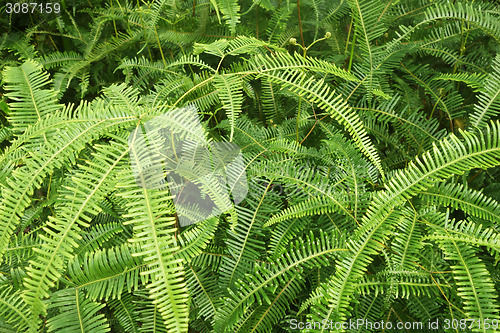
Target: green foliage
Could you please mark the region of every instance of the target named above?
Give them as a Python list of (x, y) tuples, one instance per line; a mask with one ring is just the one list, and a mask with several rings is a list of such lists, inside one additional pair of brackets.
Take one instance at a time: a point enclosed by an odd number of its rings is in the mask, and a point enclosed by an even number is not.
[[(442, 325), (456, 319), (467, 332), (498, 332), (500, 324), (498, 263), (500, 259), (500, 6), (493, 1), (354, 0), (262, 1), (210, 0), (193, 1), (147, 0), (61, 0), (61, 13), (6, 13), (7, 5), (0, 6), (0, 332), (23, 332), (378, 332), (383, 330), (363, 326), (356, 329), (317, 324), (363, 319), (373, 322), (423, 322), (423, 331), (433, 331), (426, 323), (440, 321), (440, 331), (453, 332)], [(175, 143), (162, 132), (150, 134), (147, 143), (139, 139), (143, 129), (159, 119), (166, 122), (169, 131), (184, 139), (207, 143), (227, 141), (240, 147), (245, 167), (225, 170), (234, 179), (245, 173), (248, 187), (245, 199), (233, 206), (217, 181), (201, 178), (194, 181), (211, 200), (230, 209), (187, 226), (180, 223), (180, 214), (195, 222), (202, 215), (198, 205), (179, 206), (167, 186), (152, 187), (147, 184), (165, 182), (167, 169), (149, 175), (139, 162), (147, 157), (151, 166), (164, 163), (164, 142)], [(178, 168), (186, 174), (198, 172), (199, 155), (191, 154), (192, 163)], [(198, 114), (174, 111), (194, 105)]]

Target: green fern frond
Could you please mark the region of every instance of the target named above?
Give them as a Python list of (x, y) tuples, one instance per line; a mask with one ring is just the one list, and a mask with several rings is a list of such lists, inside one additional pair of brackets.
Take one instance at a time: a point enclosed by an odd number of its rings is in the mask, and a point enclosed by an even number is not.
[(50, 69), (56, 67), (60, 67), (67, 68), (70, 64), (84, 60), (83, 56), (73, 51), (67, 51), (65, 52), (54, 52), (44, 56), (39, 59), (39, 63), (46, 69)]
[(36, 332), (39, 320), (33, 320), (26, 314), (29, 314), (29, 305), (24, 302), (19, 292), (14, 290), (3, 281), (0, 287), (0, 317), (4, 323), (9, 324), (18, 331), (29, 332)]
[(370, 256), (378, 253), (385, 242), (389, 234), (400, 219), (394, 211), (394, 207), (400, 205), (419, 192), (431, 187), (435, 183), (447, 178), (455, 174), (460, 174), (472, 168), (488, 168), (500, 164), (500, 122), (491, 124), (479, 137), (466, 132), (461, 132), (465, 139), (463, 142), (453, 135), (435, 145), (433, 150), (426, 153), (408, 166), (407, 170), (403, 170), (395, 174), (391, 180), (385, 185), (386, 190), (378, 192), (373, 199), (372, 204), (367, 213), (363, 218), (361, 227), (357, 230), (349, 242), (352, 253), (344, 257), (336, 274), (322, 290), (325, 297), (321, 304), (316, 306), (313, 312), (317, 311), (319, 317), (323, 319), (332, 317), (339, 320), (344, 320), (348, 311), (354, 290), (354, 284), (363, 274), (367, 266), (374, 259)]
[(194, 225), (189, 229), (182, 232), (176, 240), (176, 243), (180, 248), (176, 255), (179, 258), (183, 258), (185, 263), (189, 263), (193, 258), (197, 256), (205, 249), (209, 242), (213, 237), (219, 222), (218, 218), (213, 217)]
[[(252, 209), (239, 206), (235, 207), (238, 218), (237, 225), (233, 228), (235, 232), (230, 232), (226, 241), (228, 250), (231, 256), (222, 258), (221, 267), (221, 282), (228, 287), (252, 268), (255, 260), (259, 258), (259, 251), (264, 249), (264, 242), (260, 239), (261, 229), (267, 209), (269, 209), (270, 203), (269, 185), (253, 198), (251, 205)], [(250, 203), (248, 196), (246, 201)]]
[(472, 88), (474, 92), (480, 92), (484, 91), (486, 82), (487, 76), (486, 74), (471, 73), (459, 73), (457, 74), (442, 74), (434, 78), (434, 80), (446, 80), (465, 83), (468, 86)]
[(91, 252), (95, 251), (100, 248), (105, 247), (105, 243), (109, 241), (110, 239), (114, 239), (114, 243), (119, 243), (120, 239), (124, 240), (128, 233), (124, 232), (124, 229), (122, 225), (115, 223), (108, 223), (104, 224), (95, 224), (88, 229), (83, 231), (82, 237), (78, 242), (78, 246), (74, 253), (76, 256), (84, 254), (86, 252)]
[(44, 88), (49, 84), (49, 74), (42, 71), (42, 66), (38, 63), (32, 60), (27, 60), (24, 64), (18, 67), (5, 67), (3, 75), (6, 82), (5, 90), (10, 91), (5, 95), (13, 101), (8, 104), (12, 112), (8, 120), (12, 123), (12, 129), (17, 132), (22, 132), (29, 126), (44, 118), (49, 114), (55, 113), (62, 106), (57, 103), (56, 92)]
[(361, 279), (357, 284), (357, 291), (362, 295), (369, 295), (376, 298), (379, 294), (389, 293), (393, 293), (393, 297), (398, 298), (407, 298), (411, 296), (421, 297), (425, 296), (430, 297), (435, 297), (441, 291), (451, 287), (452, 286), (444, 281), (438, 281), (428, 273), (424, 272), (410, 271), (385, 271), (373, 276), (369, 276)]
[[(303, 72), (287, 70), (278, 72), (277, 68), (287, 68), (286, 62), (283, 64), (278, 63), (279, 67), (275, 67), (275, 64), (262, 57), (258, 58), (256, 56), (253, 66), (257, 72), (259, 77), (262, 77), (273, 83), (281, 85), (287, 88), (292, 92), (304, 98), (311, 103), (315, 103), (320, 108), (324, 109), (345, 128), (354, 139), (358, 147), (377, 167), (382, 175), (384, 174), (378, 154), (367, 136), (366, 131), (361, 121), (358, 117), (348, 106), (342, 98), (333, 91), (321, 80), (317, 80)], [(291, 58), (283, 57), (284, 61), (288, 61)]]
[(377, 84), (377, 79), (374, 74), (374, 71), (377, 63), (375, 54), (376, 48), (373, 44), (375, 39), (381, 36), (385, 31), (387, 29), (384, 21), (387, 20), (385, 6), (381, 1), (359, 0), (349, 0), (348, 2), (351, 8), (355, 25), (355, 29), (354, 33), (358, 36), (356, 40), (359, 44), (366, 64), (362, 66), (367, 69), (366, 75), (363, 79), (366, 83), (369, 94), (368, 99), (370, 100), (374, 89)]
[(100, 209), (97, 204), (112, 189), (115, 182), (113, 178), (113, 171), (123, 165), (124, 157), (128, 155), (128, 147), (122, 143), (117, 143), (112, 145), (96, 146), (95, 161), (89, 161), (87, 165), (81, 165), (79, 171), (74, 175), (72, 182), (61, 195), (62, 198), (72, 198), (72, 203), (56, 204), (57, 210), (59, 214), (55, 217), (51, 216), (44, 230), (46, 234), (40, 236), (43, 240), (42, 246), (35, 250), (38, 254), (36, 261), (32, 261), (27, 271), (29, 278), (25, 278), (25, 288), (24, 297), (28, 304), (32, 305), (35, 313), (44, 313), (45, 309), (42, 299), (49, 296), (48, 291), (62, 275), (62, 270), (65, 265), (65, 261), (73, 257), (73, 248), (77, 245), (75, 241), (81, 238), (79, 234), (81, 227), (88, 227), (91, 220), (90, 215), (95, 215)]
[[(455, 281), (458, 287), (457, 292), (463, 301), (465, 313), (468, 318), (475, 318), (484, 322), (487, 318), (491, 320), (499, 319), (499, 307), (495, 300), (499, 297), (485, 265), (477, 256), (473, 248), (467, 245), (458, 243), (452, 240), (440, 242), (446, 256), (446, 259), (455, 261), (456, 265), (451, 265)], [(492, 332), (491, 328), (486, 328), (484, 324), (481, 328), (477, 326), (471, 329), (475, 332)]]
[(232, 35), (236, 34), (236, 26), (240, 21), (240, 6), (237, 0), (216, 0), (218, 5), (219, 9), (222, 13), (227, 25), (229, 26)]
[(295, 4), (291, 4), (288, 6), (284, 6), (274, 11), (272, 16), (269, 21), (267, 29), (266, 28), (266, 33), (268, 37), (268, 41), (276, 43), (281, 33), (285, 31), (287, 24), (287, 22), (294, 10)]
[(148, 333), (148, 332), (169, 333), (162, 318), (159, 308), (160, 306), (156, 304), (152, 304), (151, 301), (143, 291), (141, 291), (134, 294), (138, 296), (136, 303), (139, 308), (138, 313), (140, 324), (139, 332)]
[(241, 82), (239, 77), (235, 75), (216, 75), (214, 79), (214, 85), (218, 91), (220, 99), (225, 110), (230, 123), (230, 128), (231, 128), (229, 141), (233, 140), (235, 121), (238, 116), (241, 112), (243, 98)]
[(210, 318), (210, 322), (213, 323), (216, 313), (223, 304), (221, 299), (222, 291), (217, 284), (218, 280), (212, 272), (206, 268), (198, 269), (190, 265), (186, 271), (186, 280), (196, 313), (197, 318)]
[[(189, 312), (187, 288), (183, 279), (184, 271), (181, 259), (176, 259), (175, 254), (179, 248), (174, 245), (175, 220), (172, 207), (171, 197), (166, 190), (148, 188), (151, 183), (142, 176), (136, 180), (132, 170), (126, 170), (120, 176), (121, 180), (118, 186), (120, 191), (119, 196), (128, 201), (127, 206), (128, 213), (123, 216), (128, 219), (125, 224), (134, 224), (134, 234), (130, 242), (140, 245), (140, 250), (133, 255), (144, 257), (144, 261), (147, 265), (147, 269), (141, 274), (149, 276), (151, 282), (148, 287), (153, 304), (158, 304), (158, 309), (169, 332), (187, 332), (188, 326), (188, 316)], [(130, 152), (130, 158), (138, 166), (146, 149), (139, 149), (135, 144), (140, 126), (131, 133)], [(150, 149), (154, 153), (158, 152), (160, 147), (155, 147), (161, 142), (151, 137)], [(155, 155), (156, 163), (160, 163), (159, 156)], [(162, 175), (153, 175), (159, 179)], [(153, 184), (157, 181), (153, 179)]]
[(286, 220), (276, 225), (273, 230), (271, 238), (269, 242), (269, 250), (270, 256), (273, 260), (276, 259), (284, 253), (288, 247), (289, 242), (293, 239), (297, 238), (305, 229), (308, 221), (302, 218), (298, 218), (291, 221)]
[[(299, 218), (308, 215), (315, 215), (336, 212), (340, 209), (331, 203), (330, 197), (324, 196), (318, 196), (316, 197), (312, 197), (304, 201), (299, 202), (298, 204), (287, 208), (281, 212), (277, 215), (268, 220), (264, 225), (264, 227), (268, 227), (274, 224), (290, 219), (295, 218)], [(335, 204), (339, 205), (344, 206), (343, 198), (339, 197)]]
[(424, 239), (431, 239), (441, 241), (447, 241), (457, 243), (466, 243), (467, 245), (478, 246), (486, 246), (494, 255), (496, 259), (500, 258), (500, 235), (494, 228), (483, 228), (483, 225), (465, 221), (454, 222), (453, 220), (449, 222), (431, 225), (435, 232), (424, 237)]
[(445, 183), (438, 184), (428, 191), (423, 191), (418, 194), (425, 202), (433, 205), (450, 206), (456, 209), (460, 209), (467, 213), (477, 217), (491, 221), (493, 224), (500, 220), (500, 208), (499, 203), (479, 192), (471, 189), (461, 184)]
[(405, 209), (403, 214), (403, 218), (398, 225), (391, 248), (393, 250), (393, 254), (391, 257), (391, 264), (394, 270), (413, 270), (417, 268), (415, 263), (420, 261), (418, 259), (419, 249), (423, 246), (420, 242), (421, 234), (420, 226), (418, 222), (419, 217), (417, 212)]
[(85, 298), (84, 293), (76, 289), (67, 289), (56, 292), (52, 296), (49, 308), (54, 309), (58, 309), (59, 313), (47, 321), (48, 332), (58, 332), (65, 331), (70, 332), (77, 331), (93, 333), (99, 333), (110, 332), (110, 328), (108, 323), (104, 314), (98, 312), (106, 305), (100, 303), (94, 302)]
[(121, 246), (100, 250), (77, 257), (75, 256), (68, 264), (68, 283), (69, 287), (85, 291), (85, 296), (93, 300), (112, 299), (118, 299), (122, 296), (124, 291), (128, 291), (137, 290), (139, 285), (143, 284), (144, 278), (139, 275), (146, 268), (141, 258), (132, 256), (137, 251), (126, 244)]
[[(63, 161), (69, 161), (74, 163), (76, 154), (84, 148), (86, 143), (97, 137), (103, 132), (115, 126), (120, 126), (125, 122), (130, 122), (134, 117), (124, 118), (122, 113), (119, 117), (115, 112), (107, 112), (108, 119), (105, 114), (94, 112), (92, 116), (87, 112), (85, 105), (80, 109), (82, 117), (87, 120), (75, 121), (69, 121), (61, 127), (65, 129), (64, 131), (58, 131), (51, 141), (44, 146), (43, 154), (38, 151), (31, 152), (30, 158), (25, 161), (26, 165), (17, 169), (12, 174), (16, 176), (7, 180), (8, 186), (3, 189), (3, 197), (0, 203), (0, 225), (2, 226), (0, 234), (0, 239), (5, 240), (9, 238), (12, 233), (14, 228), (19, 222), (21, 214), (30, 202), (29, 198), (32, 194), (35, 188), (39, 187), (45, 176), (57, 167), (62, 166)], [(2, 241), (0, 244), (0, 254), (3, 253), (6, 242)]]
[(496, 115), (500, 114), (500, 55), (497, 55), (492, 65), (492, 69), (487, 78), (484, 87), (484, 92), (478, 97), (479, 101), (474, 107), (474, 112), (470, 115), (471, 125), (478, 130), (482, 129), (486, 125), (488, 120)]
[(113, 300), (108, 303), (120, 325), (123, 330), (129, 333), (138, 333), (140, 329), (139, 325), (140, 321), (138, 309), (137, 305), (132, 294), (128, 293), (125, 293), (118, 299)]
[[(342, 239), (339, 235), (335, 236), (327, 236), (320, 231), (320, 235), (316, 237), (311, 233), (305, 240), (299, 239), (290, 252), (286, 253), (272, 265), (256, 265), (254, 269), (254, 274), (247, 275), (245, 279), (239, 280), (236, 284), (236, 288), (230, 292), (231, 297), (227, 298), (223, 307), (218, 311), (214, 328), (216, 332), (226, 332), (231, 331), (241, 317), (248, 309), (256, 304), (258, 305), (271, 304), (272, 295), (274, 295), (281, 284), (283, 288), (304, 273), (304, 269), (310, 269), (321, 263), (324, 263), (335, 254), (347, 250), (338, 246), (342, 243)], [(272, 317), (265, 319), (265, 327), (273, 322)]]

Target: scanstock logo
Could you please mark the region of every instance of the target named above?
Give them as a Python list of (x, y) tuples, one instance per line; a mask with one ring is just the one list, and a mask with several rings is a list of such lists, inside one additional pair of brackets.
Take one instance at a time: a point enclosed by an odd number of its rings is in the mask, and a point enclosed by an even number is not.
[(131, 133), (128, 140), (131, 165), (137, 185), (143, 188), (163, 191), (168, 189), (173, 197), (178, 219), (181, 226), (186, 226), (201, 221), (228, 211), (245, 198), (248, 191), (244, 160), (239, 147), (231, 142), (214, 142), (210, 139), (200, 123), (197, 110), (194, 106), (188, 106), (171, 110), (140, 125)]

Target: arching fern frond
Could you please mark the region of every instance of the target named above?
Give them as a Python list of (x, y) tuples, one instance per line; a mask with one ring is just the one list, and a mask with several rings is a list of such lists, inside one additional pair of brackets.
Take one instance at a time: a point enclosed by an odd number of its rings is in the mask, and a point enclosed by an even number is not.
[(90, 253), (86, 253), (85, 256), (75, 257), (68, 263), (68, 287), (85, 291), (85, 296), (93, 300), (112, 299), (118, 299), (122, 296), (124, 291), (130, 292), (137, 289), (144, 281), (140, 274), (145, 268), (142, 258), (138, 258), (133, 256), (137, 249), (133, 249), (127, 244), (121, 246), (110, 248), (106, 250), (99, 250)]
[(8, 104), (12, 113), (8, 119), (13, 125), (12, 129), (17, 132), (21, 132), (31, 125), (42, 119), (49, 114), (55, 113), (62, 106), (57, 103), (56, 92), (48, 89), (44, 89), (49, 83), (49, 74), (42, 71), (42, 66), (33, 60), (28, 60), (19, 67), (5, 67), (3, 75), (6, 82), (5, 90), (10, 91), (5, 95), (13, 100)]
[[(174, 244), (175, 220), (171, 201), (172, 197), (166, 190), (150, 188), (150, 181), (156, 182), (162, 175), (155, 174), (156, 180), (145, 179), (143, 173), (137, 180), (132, 170), (124, 170), (120, 176), (120, 183), (117, 185), (120, 191), (118, 195), (127, 201), (126, 225), (134, 224), (134, 235), (130, 241), (139, 245), (141, 250), (133, 255), (143, 257), (148, 268), (141, 274), (148, 275), (151, 282), (148, 287), (153, 304), (158, 304), (158, 309), (169, 332), (186, 332), (188, 328), (188, 318), (189, 310), (187, 302), (188, 296), (183, 276), (183, 270), (182, 259), (175, 258), (175, 253), (179, 249)], [(138, 135), (140, 127), (138, 127), (130, 134), (130, 159), (138, 166), (146, 149), (138, 149), (134, 143)], [(160, 140), (151, 137), (150, 147), (153, 154), (152, 163), (160, 163), (159, 158), (156, 153), (159, 149)]]
[[(491, 320), (499, 319), (499, 307), (495, 300), (498, 298), (498, 294), (490, 277), (487, 268), (480, 258), (478, 258), (473, 248), (467, 245), (458, 243), (452, 240), (440, 242), (446, 256), (446, 260), (452, 260), (457, 263), (451, 266), (454, 278), (458, 287), (457, 292), (463, 301), (465, 313), (468, 318), (476, 318), (483, 321), (487, 318)], [(472, 327), (473, 331), (478, 332), (491, 332), (491, 329), (484, 325), (481, 327)]]
[(237, 0), (217, 0), (218, 7), (222, 13), (227, 25), (228, 25), (232, 34), (234, 35), (236, 31), (236, 26), (240, 21), (240, 6)]
[(426, 202), (434, 205), (451, 206), (456, 209), (460, 209), (467, 213), (477, 217), (491, 221), (493, 223), (500, 221), (500, 205), (494, 200), (477, 191), (475, 191), (460, 184), (447, 183), (441, 183), (429, 190), (420, 192), (419, 196)]
[(53, 294), (50, 308), (58, 309), (58, 314), (48, 320), (47, 324), (48, 328), (48, 332), (75, 331), (94, 333), (102, 333), (111, 331), (109, 325), (103, 313), (98, 312), (106, 305), (86, 299), (82, 291), (75, 289), (64, 289)]
[(338, 320), (345, 320), (355, 288), (355, 282), (363, 275), (366, 268), (373, 259), (372, 255), (378, 253), (385, 242), (389, 234), (400, 219), (394, 212), (394, 207), (400, 205), (419, 192), (427, 189), (437, 182), (456, 174), (460, 174), (472, 168), (488, 168), (500, 164), (500, 122), (496, 122), (487, 127), (484, 132), (476, 136), (465, 132), (461, 132), (466, 140), (462, 141), (453, 135), (435, 145), (433, 150), (426, 153), (408, 166), (407, 170), (398, 171), (385, 186), (386, 190), (377, 193), (367, 213), (363, 218), (361, 226), (351, 238), (348, 244), (352, 252), (344, 257), (335, 276), (328, 284), (322, 287), (324, 297), (319, 304), (314, 307), (313, 313), (319, 313), (317, 318), (334, 318)]
[(216, 75), (214, 79), (214, 86), (218, 91), (221, 102), (223, 107), (226, 111), (227, 116), (229, 120), (231, 130), (230, 133), (230, 137), (229, 141), (233, 140), (235, 121), (238, 116), (241, 112), (241, 109), (243, 100), (242, 87), (241, 82), (239, 77), (235, 75)]
[[(301, 71), (296, 71), (288, 70), (286, 64), (291, 59), (286, 57), (282, 58), (285, 63), (276, 65), (267, 59), (261, 57), (255, 59), (253, 65), (258, 74), (258, 77), (262, 77), (271, 82), (286, 87), (292, 92), (302, 97), (311, 103), (315, 103), (320, 108), (324, 109), (345, 128), (353, 138), (358, 147), (377, 167), (382, 175), (384, 174), (378, 154), (372, 144), (361, 121), (343, 99), (328, 87), (323, 80), (317, 80), (313, 77)], [(279, 72), (278, 68), (285, 68)]]
[(500, 114), (500, 55), (497, 55), (492, 65), (492, 70), (489, 74), (484, 85), (484, 92), (479, 97), (479, 102), (474, 107), (474, 112), (470, 115), (471, 125), (478, 130), (482, 129), (490, 118)]
[[(36, 332), (38, 324), (38, 320), (34, 321), (27, 316), (29, 307), (22, 298), (19, 291), (15, 291), (11, 286), (9, 286), (3, 281), (0, 287), (0, 316), (5, 325), (6, 323), (18, 331), (31, 332)], [(3, 326), (1, 323), (0, 327)]]
[[(292, 293), (298, 286), (294, 280), (304, 274), (304, 269), (309, 269), (332, 258), (331, 256), (347, 250), (341, 247), (342, 239), (339, 235), (325, 235), (321, 230), (319, 236), (316, 237), (311, 233), (305, 240), (299, 239), (291, 252), (285, 254), (272, 265), (255, 265), (254, 274), (248, 275), (243, 279), (237, 282), (238, 287), (225, 302), (225, 306), (220, 309), (217, 314), (214, 329), (219, 332), (226, 332), (231, 331), (243, 314), (253, 307), (272, 303), (272, 295), (276, 295), (276, 290), (281, 287), (285, 293)], [(276, 323), (276, 317), (270, 316), (266, 318), (265, 314), (259, 312), (259, 316), (264, 316), (252, 324), (259, 325), (262, 321), (265, 327)], [(287, 284), (292, 290), (286, 290)], [(291, 286), (295, 284), (295, 288)]]
[(28, 271), (29, 278), (25, 278), (25, 288), (24, 297), (28, 304), (32, 305), (34, 314), (44, 313), (45, 309), (43, 299), (48, 296), (48, 289), (52, 287), (62, 274), (62, 270), (65, 265), (65, 261), (73, 257), (73, 250), (77, 240), (81, 238), (79, 234), (81, 227), (88, 227), (91, 220), (90, 215), (96, 215), (100, 209), (98, 203), (113, 187), (116, 181), (112, 178), (114, 169), (122, 166), (124, 158), (128, 155), (128, 147), (122, 143), (103, 146), (96, 146), (95, 160), (89, 161), (87, 165), (80, 166), (80, 170), (74, 175), (72, 184), (68, 186), (61, 194), (61, 198), (72, 198), (73, 202), (56, 205), (59, 214), (51, 217), (44, 230), (46, 234), (41, 235), (43, 242), (41, 248), (36, 249), (37, 255), (36, 261), (32, 261)]

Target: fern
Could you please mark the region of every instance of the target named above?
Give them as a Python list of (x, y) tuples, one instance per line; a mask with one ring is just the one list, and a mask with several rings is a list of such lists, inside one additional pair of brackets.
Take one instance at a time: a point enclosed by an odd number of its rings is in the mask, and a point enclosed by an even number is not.
[(369, 255), (377, 253), (398, 219), (392, 211), (392, 206), (402, 204), (406, 199), (427, 188), (434, 182), (449, 177), (454, 174), (462, 173), (471, 167), (486, 167), (496, 165), (499, 157), (498, 150), (500, 123), (491, 124), (482, 138), (464, 132), (466, 139), (465, 144), (454, 136), (440, 142), (439, 149), (436, 145), (432, 152), (428, 152), (415, 162), (411, 163), (407, 171), (396, 174), (386, 186), (387, 190), (383, 192), (373, 199), (372, 205), (363, 219), (362, 225), (356, 232), (350, 244), (352, 254), (345, 257), (335, 277), (323, 288), (325, 296), (325, 306), (319, 309), (319, 314), (326, 318), (334, 316), (340, 320), (346, 318), (345, 314), (348, 310), (354, 287), (351, 283), (357, 280), (369, 263), (373, 260)]
[(9, 84), (5, 86), (6, 91), (11, 91), (6, 97), (12, 97), (16, 102), (10, 103), (10, 108), (15, 114), (8, 120), (12, 123), (14, 131), (22, 131), (29, 126), (42, 119), (49, 114), (56, 112), (60, 107), (57, 101), (55, 92), (47, 89), (43, 89), (48, 83), (48, 73), (42, 71), (42, 67), (36, 62), (32, 60), (27, 60), (20, 68), (8, 67), (3, 72), (4, 80)]
[(471, 125), (476, 128), (481, 129), (486, 125), (487, 120), (491, 117), (499, 114), (500, 107), (499, 103), (500, 89), (500, 57), (496, 56), (492, 67), (493, 71), (489, 74), (485, 84), (485, 91), (479, 98), (479, 104), (475, 105), (475, 110), (471, 117)]
[[(448, 242), (443, 242), (443, 249), (448, 260), (456, 260), (456, 265), (451, 266), (458, 286), (458, 293), (464, 302), (464, 309), (468, 318), (489, 318), (494, 319), (498, 318), (498, 306), (494, 301), (497, 296), (492, 281), (488, 278), (478, 278), (487, 272), (486, 268), (480, 259), (476, 257), (472, 248), (465, 245), (459, 245), (453, 241)], [(486, 332), (491, 331), (483, 326), (482, 328), (474, 328), (474, 331)]]
[[(0, 312), (1, 332), (294, 332), (293, 323), (313, 324), (299, 331), (365, 332), (379, 329), (318, 326), (322, 322), (366, 321), (400, 323), (477, 322), (465, 331), (497, 332), (493, 321), (499, 319), (498, 295), (500, 158), (499, 85), (499, 4), (489, 1), (455, 2), (339, 0), (284, 1), (262, 0), (249, 3), (232, 0), (175, 1), (171, 0), (133, 1), (77, 0), (61, 2), (59, 13), (8, 14), (0, 17)], [(195, 203), (188, 192), (194, 188), (200, 191)], [(178, 177), (190, 183), (181, 189)]]
[(58, 292), (53, 296), (53, 300), (50, 306), (52, 308), (56, 308), (59, 310), (59, 314), (51, 318), (47, 324), (49, 332), (65, 330), (70, 331), (79, 330), (89, 332), (109, 332), (110, 329), (103, 314), (98, 314), (98, 311), (104, 307), (104, 304), (100, 304), (86, 299), (81, 291), (68, 289), (70, 290), (62, 290)]
[(226, 21), (226, 23), (230, 28), (231, 34), (235, 34), (236, 30), (236, 26), (240, 21), (240, 7), (236, 0), (218, 0), (218, 6), (223, 15), (223, 16)]

